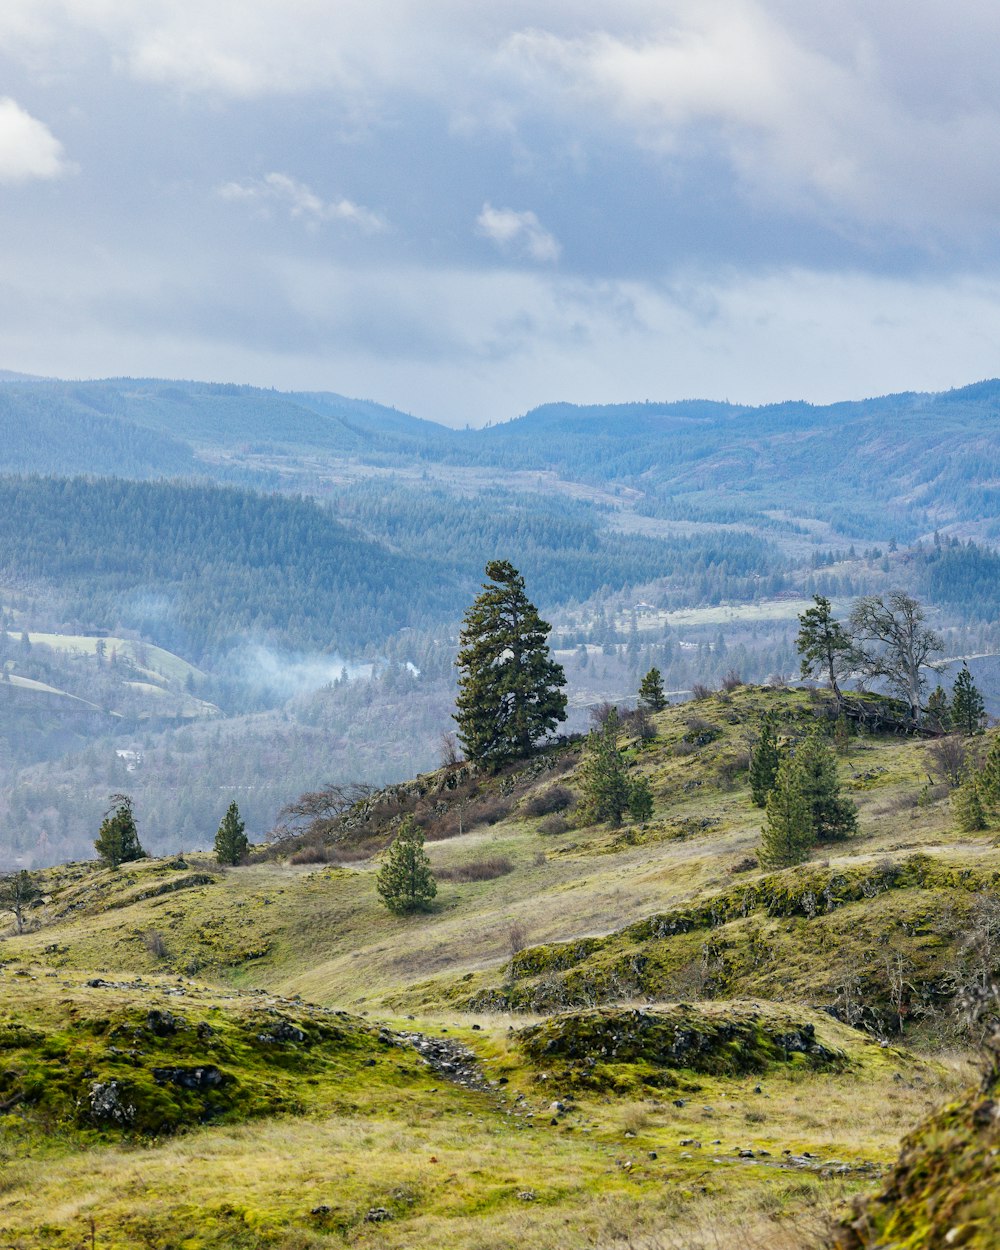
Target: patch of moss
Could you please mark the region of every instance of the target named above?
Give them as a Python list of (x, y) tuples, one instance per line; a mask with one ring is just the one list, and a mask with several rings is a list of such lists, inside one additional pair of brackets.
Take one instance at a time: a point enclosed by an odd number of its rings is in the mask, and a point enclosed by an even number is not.
[(293, 1007), (260, 1007), (240, 1002), (230, 1010), (198, 1003), (165, 1006), (154, 985), (114, 986), (95, 980), (96, 994), (108, 988), (110, 1000), (106, 1008), (80, 993), (70, 993), (54, 1004), (43, 985), (24, 986), (16, 1001), (20, 1012), (36, 1017), (30, 1026), (6, 1017), (16, 1004), (8, 1002), (0, 1010), (0, 1106), (27, 1127), (39, 1123), (104, 1134), (156, 1137), (209, 1121), (234, 1122), (281, 1113), (300, 1113), (346, 1104), (356, 1083), (373, 1079), (370, 1070), (388, 1062), (392, 1082), (407, 1083), (422, 1067), (388, 1030), (379, 1030), (345, 1013)]

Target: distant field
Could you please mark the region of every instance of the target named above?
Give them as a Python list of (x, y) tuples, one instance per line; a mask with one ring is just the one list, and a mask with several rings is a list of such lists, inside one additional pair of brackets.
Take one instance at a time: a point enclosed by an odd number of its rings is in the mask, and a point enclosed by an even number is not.
[(740, 622), (792, 620), (814, 604), (811, 598), (784, 598), (735, 605), (731, 604), (700, 608), (683, 609), (671, 612), (639, 612), (638, 617), (639, 630), (661, 628), (664, 623), (673, 627), (691, 627), (717, 625)]
[(45, 695), (50, 695), (76, 702), (84, 706), (100, 710), (96, 705), (90, 702), (51, 685), (32, 679), (19, 676), (15, 674), (9, 674), (7, 679), (11, 686), (34, 693)]
[(30, 632), (29, 637), (31, 643), (44, 645), (59, 651), (89, 655), (96, 654), (98, 642), (103, 642), (108, 656), (113, 651), (126, 655), (141, 669), (169, 680), (184, 681), (190, 673), (198, 677), (201, 671), (174, 653), (154, 645), (116, 637), (99, 637), (88, 635), (76, 635)]

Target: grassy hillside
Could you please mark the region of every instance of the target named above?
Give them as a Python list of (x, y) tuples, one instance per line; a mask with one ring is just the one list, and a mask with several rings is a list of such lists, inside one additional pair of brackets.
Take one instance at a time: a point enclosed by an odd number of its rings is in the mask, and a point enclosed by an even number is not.
[[(580, 744), (554, 749), (499, 777), (474, 776), (460, 766), (395, 787), (353, 812), (333, 836), (305, 838), (246, 867), (223, 871), (206, 856), (138, 862), (114, 872), (84, 863), (46, 870), (27, 932), (0, 945), (0, 1147), (8, 1164), (0, 1194), (0, 1238), (15, 1247), (96, 1245), (538, 1247), (635, 1245), (799, 1250), (818, 1245), (848, 1196), (872, 1193), (897, 1153), (900, 1136), (970, 1079), (958, 993), (991, 966), (1000, 857), (992, 832), (960, 834), (928, 742), (904, 737), (854, 736), (839, 764), (843, 785), (860, 808), (860, 835), (830, 855), (782, 872), (761, 872), (753, 859), (762, 820), (745, 787), (746, 746), (763, 710), (777, 710), (789, 746), (824, 712), (809, 692), (744, 688), (657, 715), (652, 739), (627, 744), (631, 767), (651, 780), (656, 808), (650, 822), (615, 829), (573, 823)], [(423, 822), (440, 890), (434, 911), (405, 919), (388, 915), (373, 889), (379, 851), (406, 810)], [(543, 813), (558, 786), (562, 811)]]

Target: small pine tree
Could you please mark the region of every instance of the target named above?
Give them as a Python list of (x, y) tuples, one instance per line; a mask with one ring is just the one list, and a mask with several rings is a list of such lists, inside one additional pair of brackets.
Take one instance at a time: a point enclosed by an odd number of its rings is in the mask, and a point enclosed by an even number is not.
[(841, 795), (836, 762), (833, 752), (818, 732), (812, 732), (799, 748), (795, 758), (801, 777), (802, 789), (810, 808), (814, 841), (825, 843), (845, 840), (857, 832), (857, 810), (855, 804)]
[(0, 911), (5, 910), (14, 915), (17, 933), (21, 934), (24, 930), (24, 911), (33, 902), (41, 896), (41, 891), (31, 874), (25, 869), (0, 877)]
[(956, 729), (965, 736), (981, 732), (985, 722), (985, 704), (981, 694), (975, 685), (967, 664), (963, 664), (953, 686), (950, 710), (951, 719)]
[(952, 795), (952, 803), (959, 829), (963, 832), (970, 833), (985, 830), (988, 826), (987, 816), (980, 792), (980, 787), (974, 774), (967, 773), (961, 784)]
[(430, 862), (423, 848), (423, 832), (410, 815), (402, 822), (395, 838), (388, 850), (377, 875), (377, 890), (387, 908), (398, 915), (429, 910), (437, 891), (437, 885), (431, 870)]
[(809, 801), (804, 790), (802, 772), (795, 759), (782, 760), (774, 786), (767, 797), (765, 823), (762, 830), (758, 858), (762, 868), (783, 868), (806, 860), (814, 841), (814, 835)]
[(249, 849), (249, 842), (245, 833), (245, 824), (240, 815), (237, 803), (233, 800), (222, 820), (215, 836), (214, 849), (219, 864), (233, 866), (238, 865)]
[(587, 750), (580, 774), (582, 801), (579, 811), (581, 822), (585, 824), (603, 822), (618, 826), (625, 812), (629, 809), (630, 787), (625, 760), (618, 746), (619, 721), (617, 710), (613, 708), (602, 725), (591, 731), (588, 737)]
[(842, 711), (835, 721), (833, 734), (834, 746), (837, 755), (846, 757), (849, 753), (851, 729), (847, 718)]
[(145, 852), (140, 843), (134, 815), (133, 803), (130, 797), (124, 794), (112, 794), (111, 799), (112, 806), (106, 813), (94, 843), (94, 847), (103, 863), (108, 867), (117, 868), (120, 864), (137, 860), (145, 857)]
[(628, 810), (631, 818), (636, 821), (644, 822), (652, 818), (654, 807), (653, 794), (647, 778), (640, 777), (631, 783), (629, 790)]
[(995, 807), (1000, 806), (1000, 735), (993, 739), (977, 778), (977, 787), (981, 798), (988, 806)]
[(663, 686), (662, 677), (659, 668), (653, 667), (645, 674), (640, 684), (638, 693), (640, 702), (650, 710), (656, 712), (662, 711), (667, 705), (667, 700)]
[(762, 808), (766, 806), (768, 796), (774, 786), (780, 762), (780, 755), (778, 747), (776, 722), (773, 715), (769, 714), (762, 718), (759, 737), (752, 751), (749, 773), (752, 800), (755, 805)]
[(951, 710), (946, 692), (939, 683), (928, 698), (927, 709), (927, 721), (930, 728), (943, 733), (947, 732), (952, 728)]

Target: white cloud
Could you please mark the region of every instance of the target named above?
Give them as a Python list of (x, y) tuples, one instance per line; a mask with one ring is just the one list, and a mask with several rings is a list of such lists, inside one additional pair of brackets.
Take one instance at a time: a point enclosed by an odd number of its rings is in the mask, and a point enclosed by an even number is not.
[[(510, 33), (500, 58), (538, 107), (555, 111), (581, 132), (625, 132), (631, 141), (673, 164), (714, 154), (726, 160), (751, 198), (767, 207), (803, 211), (853, 233), (875, 224), (924, 243), (934, 236), (964, 241), (970, 228), (995, 236), (995, 205), (1000, 193), (1000, 105), (982, 70), (972, 30), (995, 49), (998, 20), (968, 2), (946, 20), (918, 5), (904, 41), (897, 25), (852, 3), (838, 7), (836, 28), (813, 15), (813, 10), (775, 0), (707, 0), (697, 5), (667, 0), (659, 14), (629, 31), (607, 25), (575, 36), (540, 28)], [(946, 50), (957, 26), (969, 62), (949, 58)]]
[(552, 263), (559, 259), (561, 247), (556, 238), (542, 226), (536, 214), (530, 210), (518, 211), (508, 208), (495, 208), (487, 201), (476, 219), (477, 233), (490, 241), (502, 251), (524, 256), (540, 263)]
[(378, 214), (345, 198), (326, 202), (306, 185), (283, 173), (271, 172), (262, 179), (248, 182), (230, 182), (218, 187), (217, 194), (224, 199), (252, 204), (267, 210), (272, 204), (284, 207), (292, 218), (314, 227), (329, 222), (341, 222), (354, 226), (367, 233), (378, 233), (388, 228), (384, 218)]
[(33, 117), (7, 96), (0, 99), (0, 182), (15, 183), (56, 178), (68, 171), (70, 167), (64, 157), (63, 147), (44, 123)]

